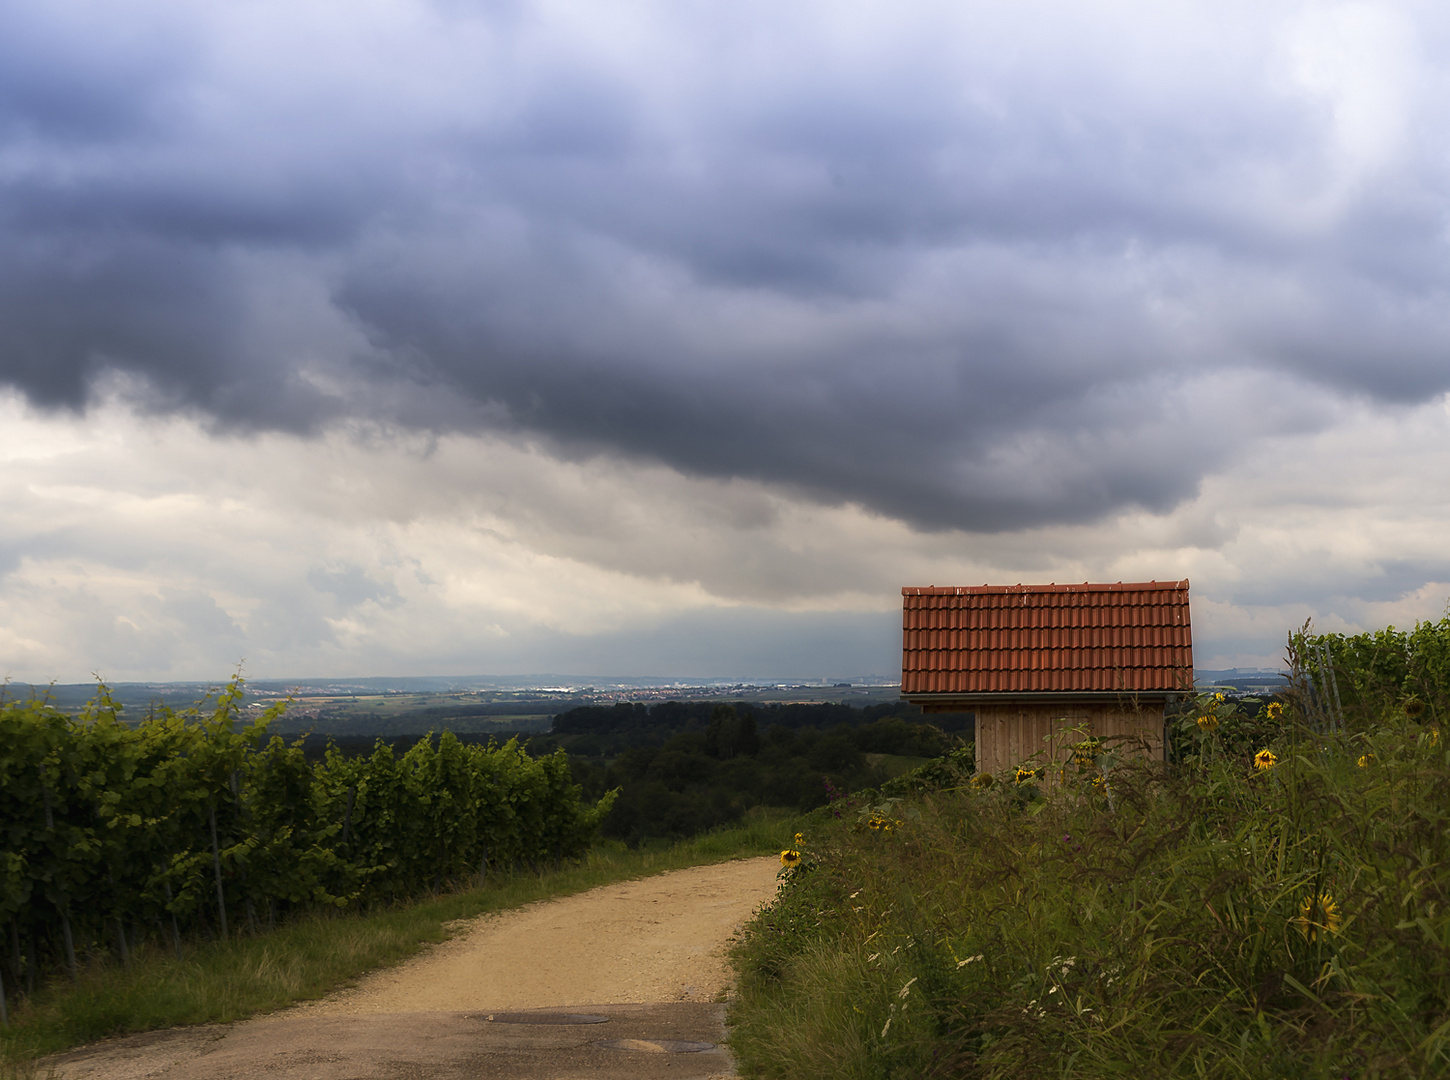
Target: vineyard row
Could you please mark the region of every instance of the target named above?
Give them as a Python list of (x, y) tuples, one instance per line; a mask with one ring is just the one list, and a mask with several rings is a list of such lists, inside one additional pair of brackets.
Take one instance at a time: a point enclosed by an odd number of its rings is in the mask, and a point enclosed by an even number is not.
[(370, 757), (346, 757), (332, 748), (316, 765), (268, 729), (282, 709), (273, 708), (251, 723), (241, 720), (242, 684), (236, 679), (204, 711), (159, 709), (135, 726), (124, 723), (104, 686), (78, 719), (37, 701), (0, 703), (0, 971), (9, 990), (30, 989), (51, 970), (75, 970), (83, 957), (109, 951), (124, 960), (140, 939), (163, 940), (179, 951), (186, 939), (254, 930), (298, 909), (390, 902), (502, 868), (561, 861), (586, 852), (613, 794), (591, 807), (582, 802), (563, 751), (534, 760), (515, 741), (484, 747), (463, 745), (450, 734), (421, 740), (400, 757), (380, 740)]

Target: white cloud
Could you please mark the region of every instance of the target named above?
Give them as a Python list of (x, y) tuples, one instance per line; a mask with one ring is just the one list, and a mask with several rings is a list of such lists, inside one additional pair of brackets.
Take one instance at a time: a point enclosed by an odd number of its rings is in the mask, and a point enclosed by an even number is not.
[[(1344, 407), (1323, 432), (1271, 435), (1206, 482), (1198, 496), (1163, 515), (1134, 511), (1098, 523), (989, 534), (923, 532), (849, 504), (825, 506), (758, 483), (692, 479), (660, 466), (604, 457), (563, 461), (532, 445), (491, 436), (424, 437), (372, 428), (334, 429), (323, 437), (217, 434), (191, 418), (142, 416), (118, 400), (83, 417), (37, 414), (11, 395), (0, 406), (0, 500), (0, 664), (13, 679), (77, 681), (95, 671), (109, 678), (221, 678), (241, 659), (255, 677), (383, 673), (514, 673), (552, 670), (592, 659), (644, 673), (778, 675), (822, 663), (820, 641), (798, 640), (772, 673), (745, 669), (763, 661), (751, 642), (794, 626), (860, 628), (857, 671), (891, 672), (897, 664), (889, 633), (902, 585), (1191, 578), (1200, 667), (1274, 663), (1287, 631), (1312, 615), (1323, 629), (1355, 629), (1440, 616), (1450, 574), (1441, 538), (1450, 519), (1450, 414), (1443, 401), (1411, 411)], [(690, 626), (691, 650), (659, 636), (668, 625)], [(1255, 408), (1271, 428), (1274, 404)]]

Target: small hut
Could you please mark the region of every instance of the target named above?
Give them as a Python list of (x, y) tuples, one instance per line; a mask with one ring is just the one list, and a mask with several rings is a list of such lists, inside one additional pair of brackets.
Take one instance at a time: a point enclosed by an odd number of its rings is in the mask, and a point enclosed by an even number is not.
[(1094, 736), (1127, 736), (1127, 744), (1161, 760), (1164, 754), (1166, 704), (1192, 692), (1193, 672), (1188, 580), (1173, 582), (903, 588), (902, 696), (927, 712), (974, 711), (978, 771), (999, 773), (1046, 752), (1060, 761), (1068, 728), (1084, 728)]

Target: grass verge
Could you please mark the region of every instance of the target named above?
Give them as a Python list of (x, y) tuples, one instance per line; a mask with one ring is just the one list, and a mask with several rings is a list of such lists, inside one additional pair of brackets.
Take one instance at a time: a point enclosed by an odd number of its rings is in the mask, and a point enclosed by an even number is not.
[(10, 1027), (0, 1029), (0, 1077), (28, 1076), (37, 1057), (114, 1035), (182, 1025), (233, 1021), (327, 994), (371, 970), (395, 964), (450, 936), (449, 923), (546, 899), (571, 895), (602, 885), (699, 865), (776, 852), (795, 829), (798, 816), (791, 811), (756, 809), (742, 823), (681, 842), (632, 850), (619, 843), (599, 843), (582, 862), (545, 874), (519, 873), (493, 879), (483, 885), (372, 912), (320, 914), (294, 921), (268, 934), (191, 945), (180, 960), (159, 945), (137, 950), (127, 970), (108, 960), (93, 961), (75, 981), (56, 980), (13, 1008)]

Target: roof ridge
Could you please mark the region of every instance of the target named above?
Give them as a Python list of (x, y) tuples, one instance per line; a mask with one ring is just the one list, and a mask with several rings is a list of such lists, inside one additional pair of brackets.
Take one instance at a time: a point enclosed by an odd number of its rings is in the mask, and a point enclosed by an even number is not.
[(902, 587), (902, 596), (941, 595), (973, 595), (1058, 594), (1084, 592), (1112, 592), (1185, 591), (1189, 588), (1189, 580), (1185, 578), (1177, 581), (1163, 581), (1099, 583), (1085, 582), (1078, 584), (1034, 584), (963, 586), (936, 586)]

